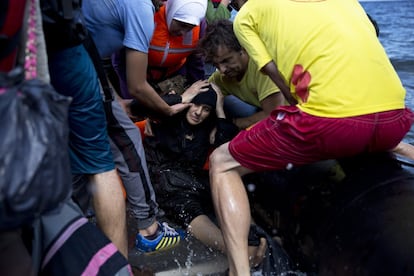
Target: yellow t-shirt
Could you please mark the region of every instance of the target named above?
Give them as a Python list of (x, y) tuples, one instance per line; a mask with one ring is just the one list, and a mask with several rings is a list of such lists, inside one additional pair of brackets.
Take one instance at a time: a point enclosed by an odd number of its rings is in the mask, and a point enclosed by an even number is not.
[(235, 34), (259, 69), (274, 59), (279, 70), (289, 85), (292, 92), (299, 101), (298, 107), (305, 112), (316, 116), (338, 118), (404, 108), (405, 90), (376, 35), (375, 29), (357, 0), (248, 0), (236, 16), (234, 23)]
[(261, 108), (261, 101), (270, 95), (276, 93), (280, 91), (279, 89), (269, 77), (260, 72), (256, 64), (250, 58), (249, 60), (248, 67), (241, 81), (239, 82), (232, 80), (225, 79), (218, 71), (215, 72), (210, 76), (209, 81), (214, 83), (218, 85), (222, 92), (224, 96), (233, 95), (245, 102), (255, 106)]

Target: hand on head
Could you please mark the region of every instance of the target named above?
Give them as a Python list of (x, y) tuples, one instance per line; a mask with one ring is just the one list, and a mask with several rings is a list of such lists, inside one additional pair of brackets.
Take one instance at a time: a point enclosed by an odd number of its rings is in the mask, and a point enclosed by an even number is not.
[(222, 93), (220, 88), (214, 83), (210, 83), (210, 84), (215, 92), (216, 92), (217, 96), (217, 100), (216, 105), (217, 108), (222, 108), (224, 103), (224, 97)]
[(209, 87), (209, 84), (207, 80), (200, 80), (195, 82), (187, 89), (186, 89), (182, 95), (182, 103), (190, 103), (195, 96), (201, 92), (205, 92), (208, 91)]

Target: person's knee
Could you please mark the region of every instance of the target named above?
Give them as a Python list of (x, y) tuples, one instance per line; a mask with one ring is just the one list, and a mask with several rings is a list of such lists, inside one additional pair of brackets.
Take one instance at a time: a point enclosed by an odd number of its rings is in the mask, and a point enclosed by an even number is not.
[(210, 174), (213, 174), (221, 172), (225, 167), (225, 163), (229, 158), (230, 154), (227, 147), (221, 146), (220, 146), (213, 151), (209, 158), (209, 160), (210, 168), (209, 166)]

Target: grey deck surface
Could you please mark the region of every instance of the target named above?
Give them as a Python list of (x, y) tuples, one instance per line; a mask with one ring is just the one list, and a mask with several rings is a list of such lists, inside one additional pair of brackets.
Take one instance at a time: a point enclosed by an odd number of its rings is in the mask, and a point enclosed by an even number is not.
[[(199, 276), (205, 275), (218, 276), (224, 275), (228, 267), (226, 257), (220, 252), (212, 250), (193, 237), (188, 236), (176, 246), (172, 248), (150, 253), (142, 253), (136, 250), (134, 245), (135, 241), (136, 229), (134, 232), (134, 223), (132, 218), (128, 215), (129, 251), (129, 261), (132, 266), (139, 267), (143, 266), (150, 269), (158, 276), (164, 276), (186, 275), (190, 276), (194, 275)], [(170, 223), (169, 224), (174, 227), (176, 226)]]
[(212, 251), (207, 248), (194, 238), (187, 238), (179, 243), (180, 244), (170, 249), (148, 254), (143, 254), (134, 249), (130, 250), (129, 257), (130, 264), (139, 267), (143, 265), (152, 269), (156, 275), (218, 275), (223, 275), (227, 268), (227, 261), (224, 255), (218, 252)]

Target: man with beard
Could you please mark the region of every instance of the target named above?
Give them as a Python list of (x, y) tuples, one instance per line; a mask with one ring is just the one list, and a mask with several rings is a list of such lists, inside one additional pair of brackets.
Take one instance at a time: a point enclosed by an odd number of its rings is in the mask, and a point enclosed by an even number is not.
[(224, 108), (227, 116), (241, 129), (246, 128), (266, 117), (277, 106), (283, 104), (283, 96), (279, 93), (279, 89), (268, 76), (262, 74), (238, 41), (233, 31), (233, 25), (231, 21), (227, 20), (218, 20), (208, 26), (205, 37), (200, 40), (199, 48), (205, 57), (207, 62), (211, 62), (218, 70), (211, 75), (209, 81), (216, 84), (221, 90), (225, 98)]

